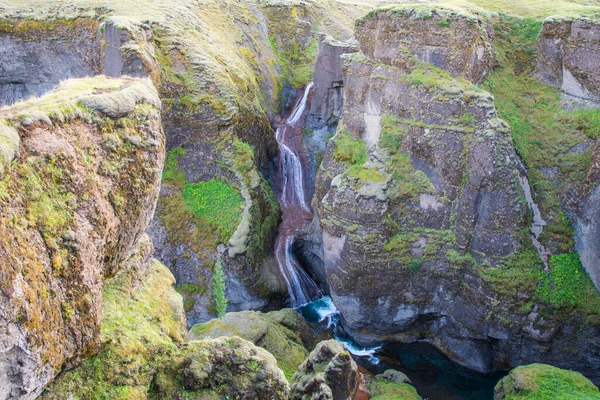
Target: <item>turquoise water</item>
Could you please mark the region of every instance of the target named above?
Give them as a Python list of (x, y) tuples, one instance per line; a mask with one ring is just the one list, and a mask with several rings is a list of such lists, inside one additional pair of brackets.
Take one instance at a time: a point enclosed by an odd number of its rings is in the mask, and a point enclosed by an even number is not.
[(302, 306), (297, 309), (306, 320), (315, 326), (316, 330), (332, 329), (335, 338), (344, 344), (346, 348), (354, 357), (358, 364), (373, 374), (379, 374), (390, 368), (398, 370), (406, 374), (411, 380), (413, 385), (424, 399), (431, 400), (492, 400), (494, 385), (507, 373), (482, 374), (469, 370), (455, 363), (431, 345), (424, 343), (401, 344), (395, 343), (383, 344), (377, 347), (365, 348), (358, 345), (343, 330), (340, 325), (340, 315), (330, 297), (326, 296)]

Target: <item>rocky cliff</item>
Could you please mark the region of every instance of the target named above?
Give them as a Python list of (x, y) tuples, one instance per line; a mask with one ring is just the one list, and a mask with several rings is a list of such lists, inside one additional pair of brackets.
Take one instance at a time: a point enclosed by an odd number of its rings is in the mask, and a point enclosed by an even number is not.
[(0, 187), (1, 233), (0, 258), (3, 270), (0, 286), (1, 309), (0, 398), (35, 398), (49, 381), (64, 367), (77, 364), (83, 358), (96, 352), (99, 344), (102, 289), (103, 281), (124, 267), (125, 262), (134, 251), (151, 218), (155, 207), (164, 159), (165, 141), (159, 112), (160, 102), (152, 84), (149, 80), (92, 78), (66, 82), (43, 98), (0, 110), (2, 132), (19, 145), (5, 165)]
[[(361, 53), (344, 57), (345, 104), (342, 124), (330, 144), (317, 178), (316, 199), (322, 226), (325, 266), (332, 297), (342, 316), (343, 325), (364, 343), (380, 340), (429, 341), (460, 363), (482, 372), (526, 362), (543, 360), (583, 371), (596, 380), (592, 365), (598, 362), (597, 345), (599, 298), (575, 255), (565, 254), (550, 257), (550, 271), (546, 273), (540, 255), (545, 256), (531, 231), (534, 214), (526, 198), (527, 185), (513, 144), (514, 128), (499, 118), (506, 115), (503, 101), (499, 114), (493, 95), (472, 84), (485, 80), (485, 87), (493, 88), (499, 72), (486, 79), (494, 64), (493, 42), (496, 34), (491, 20), (451, 9), (420, 7), (394, 7), (372, 12), (357, 22), (356, 31)], [(561, 286), (558, 276), (568, 270), (582, 278)], [(548, 234), (543, 243), (558, 241), (562, 236)], [(587, 294), (571, 296), (571, 285)], [(501, 48), (500, 66), (510, 55)], [(573, 351), (566, 355), (567, 342)]]

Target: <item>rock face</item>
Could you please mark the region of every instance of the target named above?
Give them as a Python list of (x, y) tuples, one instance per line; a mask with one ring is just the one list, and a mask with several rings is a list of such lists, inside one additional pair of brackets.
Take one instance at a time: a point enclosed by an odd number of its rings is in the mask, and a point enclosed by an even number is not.
[[(19, 155), (5, 172), (0, 189), (0, 262), (4, 267), (0, 285), (0, 398), (32, 399), (36, 397), (61, 368), (78, 363), (82, 358), (96, 352), (99, 346), (102, 286), (104, 278), (114, 275), (134, 251), (154, 212), (164, 159), (165, 139), (161, 126), (157, 93), (149, 80), (86, 78), (65, 83), (57, 90), (41, 99), (15, 105), (0, 112), (4, 125), (13, 127), (20, 137)], [(100, 111), (109, 109), (119, 113), (119, 118), (112, 118)], [(81, 103), (96, 105), (86, 109)], [(96, 89), (105, 94), (93, 94)]]
[[(356, 24), (361, 53), (344, 56), (345, 98), (343, 120), (329, 146), (317, 178), (315, 199), (323, 233), (324, 262), (333, 301), (341, 313), (343, 326), (364, 344), (380, 341), (429, 341), (459, 363), (483, 372), (524, 362), (543, 360), (587, 372), (592, 379), (599, 379), (593, 366), (599, 361), (596, 310), (584, 330), (576, 331), (578, 315), (548, 315), (537, 306), (536, 282), (511, 287), (507, 282), (523, 280), (509, 269), (531, 268), (536, 274), (539, 257), (529, 236), (530, 213), (519, 181), (518, 164), (507, 124), (499, 118), (492, 96), (469, 82), (481, 80), (494, 58), (484, 41), (465, 48), (468, 38), (490, 37), (485, 22), (473, 17), (432, 10), (424, 20), (422, 8), (411, 12), (403, 8), (374, 11)], [(422, 32), (428, 40), (415, 39), (402, 53), (397, 35), (410, 35), (402, 32)], [(579, 350), (567, 356), (564, 349), (567, 341)], [(461, 46), (449, 46), (456, 34), (463, 38)], [(434, 60), (444, 71), (421, 60)], [(531, 309), (518, 309), (530, 300)], [(432, 50), (441, 56), (425, 58)], [(427, 36), (425, 27), (439, 34)]]
[(600, 23), (578, 19), (573, 21), (563, 20), (545, 20), (539, 42), (536, 74), (541, 81), (574, 97), (586, 100), (600, 101), (600, 75), (597, 67), (600, 62)]
[(71, 398), (77, 400), (106, 397), (111, 398), (134, 398), (138, 399), (157, 398), (177, 399), (184, 395), (191, 398), (212, 399), (230, 398), (241, 399), (286, 399), (289, 392), (289, 386), (271, 354), (238, 337), (223, 337), (213, 340), (193, 341), (183, 344), (183, 337), (186, 327), (182, 296), (173, 290), (174, 278), (168, 269), (152, 257), (152, 245), (147, 236), (143, 236), (136, 254), (129, 259), (126, 268), (107, 281), (103, 289), (102, 348), (98, 355), (71, 370), (63, 372), (47, 389), (42, 395), (43, 399), (60, 399)]
[(306, 128), (317, 129), (327, 126), (335, 126), (341, 117), (343, 109), (344, 95), (344, 80), (342, 72), (342, 63), (341, 56), (344, 54), (353, 53), (358, 50), (355, 43), (337, 41), (330, 37), (326, 37), (319, 43), (319, 52), (315, 64), (314, 89), (309, 114), (305, 123)]
[(456, 77), (461, 76), (476, 83), (481, 81), (494, 65), (494, 56), (492, 48), (493, 36), (493, 28), (474, 16), (462, 14), (449, 9), (411, 8), (393, 7), (385, 10), (376, 9), (357, 21), (356, 34), (361, 52), (367, 57), (389, 66), (404, 67), (412, 63), (414, 58), (446, 70)]
[(582, 263), (588, 272), (598, 291), (600, 291), (600, 184), (598, 184), (600, 177), (600, 140), (596, 144), (592, 159), (592, 165), (589, 171), (587, 179), (587, 190), (589, 192), (581, 203), (577, 218), (575, 241), (577, 250), (581, 258)]
[(332, 339), (318, 344), (305, 362), (301, 364), (292, 379), (292, 388), (290, 398), (296, 400), (311, 399), (352, 400), (356, 394), (360, 383), (357, 365), (341, 343)]
[(600, 391), (587, 379), (582, 375), (576, 372), (564, 370), (548, 365), (542, 364), (531, 364), (516, 368), (512, 371), (496, 385), (495, 390), (494, 400), (529, 399), (545, 398), (560, 399), (600, 399)]
[(306, 349), (311, 349), (316, 339), (316, 335), (308, 324), (295, 310), (285, 309), (264, 314), (259, 312), (248, 311), (228, 313), (222, 318), (213, 320), (193, 326), (188, 335), (188, 340), (196, 340), (200, 339), (238, 336), (268, 351), (277, 359), (278, 365), (284, 372), (287, 378), (291, 378), (300, 364), (307, 358), (309, 353)]
[[(539, 40), (535, 75), (543, 82), (561, 91), (576, 101), (595, 108), (599, 108), (600, 98), (600, 72), (597, 67), (600, 62), (600, 23), (581, 19), (571, 20), (549, 19), (544, 22)], [(576, 195), (582, 199), (575, 202), (568, 195), (560, 201), (570, 213), (576, 229), (575, 244), (583, 265), (600, 292), (600, 250), (598, 246), (600, 235), (600, 217), (598, 213), (599, 189), (598, 185), (600, 148), (596, 139), (596, 143), (590, 141), (589, 146), (595, 146), (592, 152), (592, 162), (585, 181), (584, 190)]]
[(34, 96), (39, 96), (51, 90), (63, 80), (103, 74), (107, 76), (118, 77), (125, 75), (135, 77), (148, 77), (147, 69), (152, 63), (152, 33), (149, 26), (135, 23), (122, 18), (107, 19), (101, 26), (97, 20), (90, 18), (79, 18), (72, 20), (37, 21), (31, 20), (1, 20), (0, 29), (0, 106), (12, 104), (22, 99)]

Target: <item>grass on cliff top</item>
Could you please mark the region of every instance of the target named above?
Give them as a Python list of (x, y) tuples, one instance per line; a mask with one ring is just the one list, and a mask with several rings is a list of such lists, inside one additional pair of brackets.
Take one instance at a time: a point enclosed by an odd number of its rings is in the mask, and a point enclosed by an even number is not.
[(531, 365), (521, 366), (516, 368), (496, 386), (496, 392), (505, 393), (504, 400), (600, 400), (600, 392), (597, 387), (580, 373), (572, 371), (560, 369), (549, 365), (541, 364), (529, 364)]
[(425, 4), (419, 4), (415, 1), (402, 1), (398, 2), (393, 6), (385, 6), (381, 9), (391, 11), (395, 9), (399, 11), (403, 9), (412, 9), (421, 10), (422, 17), (427, 17), (429, 10), (439, 9), (446, 9), (448, 12), (466, 15), (474, 13), (483, 15), (504, 14), (533, 18), (542, 19), (552, 16), (559, 16), (571, 18), (583, 17), (600, 18), (600, 1), (596, 0), (554, 0), (550, 1), (544, 0), (441, 0), (437, 1), (432, 1)]

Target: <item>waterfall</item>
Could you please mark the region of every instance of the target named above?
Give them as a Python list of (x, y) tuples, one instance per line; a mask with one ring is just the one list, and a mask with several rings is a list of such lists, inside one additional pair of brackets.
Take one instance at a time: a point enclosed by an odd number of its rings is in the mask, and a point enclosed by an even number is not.
[(531, 238), (533, 243), (537, 250), (539, 255), (543, 262), (547, 271), (548, 269), (549, 253), (539, 240), (541, 234), (546, 223), (546, 222), (542, 217), (539, 207), (533, 198), (530, 184), (526, 174), (526, 168), (523, 162), (519, 156), (517, 156), (519, 179), (520, 184), (524, 192), (526, 200), (533, 213), (533, 220), (531, 228)]
[(314, 298), (322, 295), (317, 285), (300, 265), (293, 253), (292, 249), (296, 235), (304, 231), (312, 219), (312, 213), (306, 198), (304, 170), (302, 161), (307, 157), (302, 136), (302, 126), (305, 116), (305, 112), (310, 92), (313, 87), (312, 81), (305, 88), (302, 96), (296, 103), (292, 111), (283, 123), (277, 128), (276, 137), (280, 152), (279, 159), (279, 179), (280, 185), (279, 202), (282, 213), (282, 219), (275, 245), (275, 256), (279, 269), (287, 288), (290, 299), (290, 305), (295, 307), (308, 303)]

